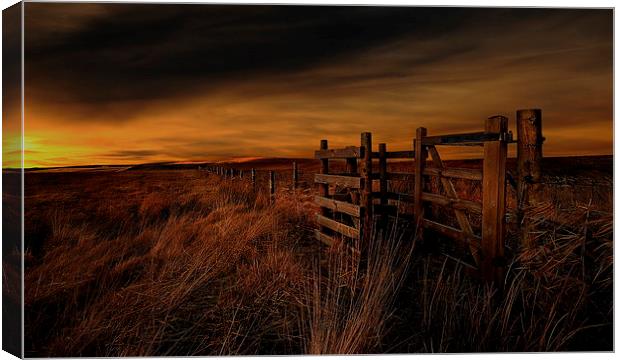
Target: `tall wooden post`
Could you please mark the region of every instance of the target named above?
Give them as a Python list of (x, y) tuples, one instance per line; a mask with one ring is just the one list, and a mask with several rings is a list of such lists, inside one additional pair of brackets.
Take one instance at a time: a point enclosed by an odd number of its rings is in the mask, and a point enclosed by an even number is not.
[[(329, 163), (327, 158), (323, 158), (322, 160), (321, 158), (321, 166), (320, 173), (323, 174), (328, 174), (329, 172)], [(326, 184), (319, 184), (319, 195), (323, 197), (328, 197), (328, 185)], [(326, 140), (321, 140), (320, 143), (320, 150), (328, 150), (328, 141)]]
[(362, 180), (362, 188), (360, 192), (360, 207), (361, 232), (360, 236), (361, 244), (361, 249), (363, 252), (367, 251), (372, 234), (373, 213), (372, 190), (372, 136), (370, 132), (365, 132), (361, 134), (362, 165), (360, 173)]
[(275, 176), (275, 172), (271, 170), (269, 172), (269, 190), (271, 202), (275, 200), (275, 190), (276, 186), (275, 181), (276, 181)]
[(294, 160), (293, 165), (293, 176), (292, 174), (293, 189), (297, 189), (298, 185), (298, 171), (297, 164)]
[[(481, 262), (480, 267), (482, 277), (489, 282), (494, 282), (501, 289), (503, 285), (504, 272), (505, 210), (506, 169), (507, 149), (507, 143), (503, 140), (484, 142), (484, 154), (482, 190), (482, 236), (480, 258)], [(508, 118), (501, 116), (493, 116), (485, 121), (485, 132), (492, 133), (506, 133), (508, 129)]]
[(384, 229), (386, 228), (388, 221), (388, 214), (386, 208), (388, 204), (387, 189), (388, 191), (387, 165), (387, 152), (385, 143), (379, 143), (379, 172), (380, 192), (381, 216), (381, 228)]
[(424, 185), (424, 174), (423, 174), (428, 154), (426, 147), (423, 144), (423, 140), (427, 133), (427, 128), (421, 127), (416, 130), (416, 139), (414, 140), (415, 158), (414, 181), (414, 221), (416, 228), (416, 238), (421, 241), (423, 234), (423, 229), (424, 209), (422, 200), (422, 196)]
[(380, 205), (387, 205), (388, 201), (387, 194), (388, 179), (387, 178), (387, 152), (385, 143), (379, 143), (379, 167), (380, 189)]
[(522, 246), (527, 249), (534, 245), (534, 240), (531, 234), (531, 226), (526, 214), (528, 207), (536, 204), (541, 201), (541, 193), (540, 184), (542, 173), (541, 168), (543, 139), (542, 132), (542, 113), (540, 109), (526, 109), (517, 111), (517, 170), (518, 174), (517, 187), (517, 218)]
[[(318, 192), (320, 197), (329, 198), (329, 184), (319, 184)], [(326, 158), (320, 159), (321, 163), (320, 174), (329, 174), (329, 160)], [(320, 150), (328, 150), (328, 140), (324, 139), (320, 141)], [(321, 215), (326, 216), (326, 217), (330, 215), (330, 211), (327, 208), (321, 207)], [(329, 234), (331, 230), (321, 225), (320, 230), (322, 233)]]
[(252, 186), (255, 190), (256, 186), (256, 171), (253, 167), (251, 170), (251, 180)]

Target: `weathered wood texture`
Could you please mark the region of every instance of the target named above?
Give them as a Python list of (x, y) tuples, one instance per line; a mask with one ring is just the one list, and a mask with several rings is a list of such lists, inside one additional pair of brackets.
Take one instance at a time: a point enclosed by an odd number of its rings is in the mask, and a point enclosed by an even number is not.
[(517, 170), (518, 174), (517, 185), (517, 220), (521, 227), (520, 236), (522, 246), (529, 248), (533, 246), (534, 241), (530, 222), (525, 214), (528, 207), (537, 204), (540, 200), (540, 182), (542, 173), (541, 168), (543, 140), (542, 129), (542, 113), (540, 109), (517, 110)]
[[(318, 187), (318, 192), (320, 196), (327, 198), (329, 195), (329, 184), (320, 183)], [(328, 158), (323, 158), (319, 161), (321, 161), (321, 165), (320, 174), (325, 175), (329, 174), (329, 162)], [(328, 140), (324, 139), (320, 141), (320, 151), (328, 151)], [(330, 210), (323, 207), (319, 212), (324, 216), (330, 216)], [(327, 227), (321, 226), (319, 228), (322, 234), (329, 231)]]
[[(416, 237), (421, 239), (423, 232), (423, 217), (424, 219), (422, 196), (424, 184), (424, 176), (415, 176), (414, 181), (414, 221), (416, 228)], [(416, 174), (423, 174), (427, 157), (427, 149), (423, 142), (427, 134), (427, 128), (421, 127), (416, 130), (416, 138), (414, 141), (414, 147), (416, 155), (414, 166), (414, 170)]]
[[(385, 153), (385, 157), (389, 159), (410, 159), (415, 158), (415, 151), (396, 151), (392, 152), (387, 152)], [(375, 158), (379, 158), (380, 156), (380, 152), (372, 152), (372, 157)]]
[(488, 141), (495, 141), (501, 139), (507, 141), (511, 140), (507, 131), (505, 132), (488, 132), (478, 132), (458, 134), (431, 136), (425, 137), (423, 141), (424, 145), (482, 145)]
[(360, 218), (360, 209), (359, 205), (352, 204), (347, 202), (341, 201), (320, 196), (316, 195), (314, 199), (316, 204), (322, 207), (330, 209), (334, 211), (350, 215), (356, 217)]
[(359, 238), (359, 230), (331, 219), (317, 213), (317, 223), (322, 226), (326, 227), (336, 232), (348, 237), (355, 239)]
[(482, 181), (482, 171), (479, 169), (457, 168), (447, 168), (427, 167), (424, 171), (424, 175), (436, 176), (448, 178), (467, 179), (465, 180)]
[[(482, 255), (480, 264), (481, 274), (486, 281), (495, 281), (500, 288), (503, 283), (504, 269), (502, 265), (504, 253), (505, 225), (505, 198), (506, 176), (507, 142), (499, 140), (484, 143), (483, 184), (482, 235), (481, 251)], [(495, 116), (488, 119), (485, 124), (485, 132), (506, 132), (508, 125), (507, 118), (502, 116)]]
[(362, 229), (361, 228), (363, 236), (360, 239), (362, 249), (366, 249), (371, 236), (373, 218), (372, 197), (372, 138), (371, 133), (367, 132), (361, 133), (361, 150), (362, 166), (360, 170), (360, 174), (362, 179), (362, 186), (360, 192), (361, 215)]
[(344, 187), (348, 187), (356, 189), (360, 189), (362, 187), (363, 179), (359, 177), (349, 176), (336, 175), (324, 174), (315, 174), (315, 183), (333, 185), (339, 185)]
[(385, 143), (379, 143), (379, 169), (380, 191), (380, 205), (387, 205), (387, 199), (388, 201), (387, 194), (388, 187), (387, 168), (387, 148)]
[(471, 211), (472, 213), (481, 214), (482, 212), (482, 204), (477, 202), (463, 199), (453, 198), (448, 197), (438, 194), (424, 192), (422, 195), (422, 200), (430, 202), (444, 207), (451, 208), (456, 209), (454, 210)]
[(322, 149), (315, 152), (315, 158), (320, 159), (337, 159), (356, 158), (360, 157), (360, 148), (352, 146), (340, 149)]

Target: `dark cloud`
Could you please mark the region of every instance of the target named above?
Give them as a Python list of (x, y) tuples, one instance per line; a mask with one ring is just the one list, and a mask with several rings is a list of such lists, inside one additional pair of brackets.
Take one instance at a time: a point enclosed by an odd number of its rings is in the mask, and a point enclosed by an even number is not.
[[(329, 6), (172, 5), (79, 3), (26, 3), (26, 115), (32, 143), (53, 152), (49, 157), (72, 151), (84, 154), (79, 162), (133, 161), (285, 155), (304, 156), (311, 153), (319, 139), (328, 137), (335, 146), (355, 144), (361, 131), (372, 131), (394, 146), (408, 146), (417, 126), (427, 126), (432, 133), (477, 130), (487, 116), (499, 113), (511, 116), (518, 107), (542, 107), (545, 112), (545, 132), (551, 133), (548, 149), (561, 153), (580, 153), (610, 145), (603, 132), (611, 126), (612, 108), (613, 11), (600, 9), (514, 9)], [(560, 140), (559, 128), (570, 127), (564, 134), (582, 133), (585, 122), (591, 130), (585, 143)]]
[[(101, 107), (118, 102), (136, 102), (121, 106), (119, 113), (128, 113), (141, 107), (140, 101), (189, 96), (198, 88), (203, 92), (230, 82), (240, 82), (257, 75), (279, 74), (296, 71), (330, 61), (342, 61), (378, 44), (409, 35), (421, 38), (437, 38), (447, 33), (456, 32), (466, 23), (491, 20), (507, 16), (507, 10), (496, 9), (361, 7), (182, 5), (76, 4), (26, 3), (26, 49), (27, 89), (34, 100), (65, 104), (73, 102)], [(420, 57), (405, 65), (415, 66), (434, 61), (465, 51), (471, 51), (472, 47), (455, 44), (453, 49)], [(528, 11), (524, 16), (544, 15), (544, 11)], [(393, 72), (387, 75), (399, 76)]]
[(18, 124), (21, 123), (21, 116), (19, 107), (21, 96), (21, 29), (22, 25), (21, 20), (21, 4), (16, 4), (2, 11), (2, 33), (3, 39), (2, 43), (3, 63), (2, 69), (3, 119), (3, 123), (5, 127), (18, 128)]
[[(28, 98), (32, 101), (63, 105), (80, 104), (86, 118), (98, 118), (104, 112), (107, 120), (117, 121), (129, 118), (129, 114), (141, 110), (149, 100), (182, 98), (222, 87), (230, 83), (244, 82), (257, 76), (267, 78), (310, 68), (328, 62), (345, 62), (378, 45), (400, 38), (433, 39), (444, 38), (449, 42), (448, 34), (456, 34), (473, 24), (484, 24), (495, 31), (518, 21), (525, 23), (534, 18), (562, 15), (566, 22), (596, 11), (508, 9), (391, 7), (200, 5), (102, 4), (79, 4), (26, 3), (26, 35), (25, 42)], [(408, 70), (477, 49), (478, 43), (465, 44), (454, 43), (448, 48), (407, 59), (399, 66)], [(343, 83), (359, 81), (373, 77), (398, 77), (402, 75), (401, 69), (397, 68), (381, 73), (364, 73), (322, 80)], [(315, 86), (322, 84), (319, 78)]]

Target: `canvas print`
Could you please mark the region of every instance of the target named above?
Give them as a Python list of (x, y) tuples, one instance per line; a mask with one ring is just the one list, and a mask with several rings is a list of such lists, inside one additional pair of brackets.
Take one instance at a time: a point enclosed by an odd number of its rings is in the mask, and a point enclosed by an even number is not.
[(3, 349), (19, 357), (178, 356), (613, 351), (613, 9), (563, 8), (520, 8), (24, 2), (3, 10)]

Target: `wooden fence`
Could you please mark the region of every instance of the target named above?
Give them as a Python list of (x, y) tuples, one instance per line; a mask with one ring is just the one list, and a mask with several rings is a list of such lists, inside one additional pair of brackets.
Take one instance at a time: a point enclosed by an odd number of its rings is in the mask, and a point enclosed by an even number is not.
[[(221, 177), (225, 179), (248, 181), (255, 190), (259, 190), (258, 170), (254, 168), (248, 170), (233, 168), (233, 167), (218, 165), (208, 165), (203, 167), (199, 167), (199, 170), (203, 170)], [(266, 188), (272, 201), (274, 201), (276, 196), (277, 184), (276, 178), (277, 174), (277, 170), (264, 170), (267, 176), (267, 184)], [(292, 162), (292, 175), (290, 179), (290, 189), (295, 190), (300, 186), (300, 173), (296, 162)]]
[[(542, 152), (542, 113), (539, 109), (517, 110), (517, 140), (508, 129), (508, 118), (499, 115), (488, 118), (480, 132), (439, 135), (429, 134), (426, 128), (418, 127), (410, 149), (389, 152), (385, 143), (378, 144), (376, 152), (373, 147), (371, 132), (361, 133), (360, 145), (334, 149), (328, 148), (328, 140), (321, 140), (319, 149), (314, 154), (320, 161), (320, 172), (314, 175), (313, 183), (318, 187), (315, 202), (320, 210), (316, 216), (315, 238), (328, 245), (345, 242), (352, 251), (363, 256), (374, 233), (382, 231), (397, 218), (411, 223), (415, 238), (422, 241), (425, 233), (434, 232), (453, 240), (469, 253), (479, 276), (484, 280), (501, 285), (505, 271), (505, 264), (507, 149), (509, 144), (517, 143), (517, 178), (509, 178), (516, 189), (517, 216), (522, 244), (529, 247), (533, 242), (531, 232), (524, 209), (539, 200)], [(481, 168), (458, 168), (446, 166), (436, 148), (445, 146), (460, 147), (481, 146), (484, 154)], [(245, 170), (211, 164), (203, 169), (224, 178), (248, 181), (257, 189), (257, 169)], [(477, 182), (481, 188), (481, 199), (475, 200), (459, 197), (453, 181)], [(288, 188), (295, 190), (300, 186), (300, 171), (294, 161), (290, 178), (284, 181)], [(413, 172), (388, 171), (388, 163), (396, 160), (410, 162)], [(267, 170), (267, 191), (274, 202), (276, 191), (276, 171)], [(442, 213), (452, 225), (432, 217), (431, 209), (442, 208), (448, 211)], [(344, 161), (344, 171), (333, 171), (333, 160)], [(472, 226), (470, 219), (472, 215), (480, 218), (479, 226)], [(406, 190), (395, 191), (394, 183), (406, 184)], [(413, 210), (409, 213), (403, 210), (403, 204)]]
[[(327, 140), (321, 140), (320, 149), (315, 152), (315, 157), (321, 161), (321, 172), (314, 177), (319, 192), (314, 201), (321, 209), (317, 216), (316, 238), (327, 244), (344, 241), (363, 254), (375, 232), (380, 231), (388, 222), (390, 217), (406, 218), (408, 214), (401, 213), (399, 203), (409, 203), (413, 209), (410, 219), (414, 226), (415, 236), (421, 240), (425, 232), (432, 231), (454, 240), (467, 249), (474, 260), (479, 274), (484, 280), (501, 285), (505, 272), (506, 175), (507, 145), (517, 143), (517, 155), (518, 173), (517, 184), (518, 222), (524, 223), (523, 210), (535, 196), (540, 175), (540, 162), (542, 154), (541, 110), (517, 111), (517, 141), (513, 140), (512, 134), (508, 129), (508, 118), (494, 115), (485, 121), (483, 130), (479, 132), (441, 135), (429, 135), (426, 128), (418, 127), (411, 149), (399, 151), (387, 151), (387, 145), (382, 143), (374, 152), (371, 133), (365, 132), (361, 134), (360, 145), (330, 150)], [(444, 146), (482, 146), (484, 153), (482, 168), (450, 168), (444, 164), (436, 148)], [(456, 178), (481, 183), (482, 195), (480, 202), (459, 198), (453, 182)], [(454, 214), (456, 227), (431, 218), (427, 203), (444, 208)], [(388, 162), (393, 159), (404, 159), (412, 162), (414, 172), (388, 172)], [(337, 159), (346, 161), (346, 170), (343, 174), (330, 171), (330, 162)], [(409, 182), (412, 190), (403, 192), (389, 191), (391, 182)], [(480, 231), (476, 232), (470, 223), (469, 217), (472, 213), (481, 217)], [(433, 177), (437, 186), (429, 186)], [(524, 235), (524, 244), (532, 241)]]

